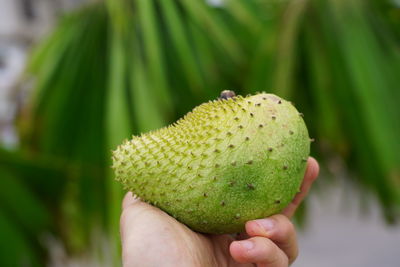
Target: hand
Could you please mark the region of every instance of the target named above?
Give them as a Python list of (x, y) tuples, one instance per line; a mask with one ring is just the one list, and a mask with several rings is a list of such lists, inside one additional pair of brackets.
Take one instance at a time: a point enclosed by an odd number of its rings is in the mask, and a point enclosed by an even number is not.
[(123, 211), (121, 217), (121, 230), (123, 257), (124, 267), (139, 266), (249, 266), (286, 267), (296, 259), (298, 252), (295, 229), (289, 219), (293, 216), (295, 211), (308, 192), (319, 171), (319, 166), (315, 159), (309, 157), (307, 168), (300, 192), (282, 213), (263, 219), (248, 221), (245, 226), (246, 232), (240, 235), (240, 240), (236, 240), (232, 235), (207, 235), (194, 232), (161, 210), (139, 200), (128, 193), (123, 200)]

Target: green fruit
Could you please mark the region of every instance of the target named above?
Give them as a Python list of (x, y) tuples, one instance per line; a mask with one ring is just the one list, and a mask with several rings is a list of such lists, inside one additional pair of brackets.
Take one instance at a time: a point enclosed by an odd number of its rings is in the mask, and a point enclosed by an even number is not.
[(280, 212), (293, 198), (298, 191), (305, 171), (307, 158), (309, 154), (310, 141), (306, 127), (301, 115), (292, 104), (274, 95), (262, 93), (244, 98), (240, 96), (216, 100), (200, 105), (177, 122), (167, 127), (135, 137), (119, 146), (113, 155), (113, 167), (116, 173), (116, 177), (124, 186), (142, 199), (162, 209), (195, 231), (214, 234), (239, 232), (243, 230), (246, 221), (269, 216)]

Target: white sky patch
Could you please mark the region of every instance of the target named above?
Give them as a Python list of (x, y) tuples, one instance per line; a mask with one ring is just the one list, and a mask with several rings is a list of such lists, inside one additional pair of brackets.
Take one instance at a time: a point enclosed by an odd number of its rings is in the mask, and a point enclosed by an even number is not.
[(225, 2), (225, 0), (206, 0), (207, 3), (212, 6), (219, 7), (224, 6)]

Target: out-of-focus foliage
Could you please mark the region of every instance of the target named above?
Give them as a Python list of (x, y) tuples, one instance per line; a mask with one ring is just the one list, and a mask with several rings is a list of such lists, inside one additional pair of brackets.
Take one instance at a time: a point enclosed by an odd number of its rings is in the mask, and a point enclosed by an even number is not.
[(63, 192), (66, 181), (66, 174), (64, 171), (62, 162), (57, 160), (41, 157), (32, 158), (0, 149), (0, 232), (2, 240), (0, 243), (0, 262), (2, 266), (41, 266), (46, 254), (42, 241), (45, 237), (44, 232), (58, 234), (57, 226), (60, 222), (59, 219), (61, 200), (60, 196)]
[(400, 191), (400, 109), (397, 102), (400, 98), (400, 31), (400, 11), (392, 2), (373, 0), (296, 0), (288, 1), (266, 0), (224, 0), (217, 6), (194, 0), (110, 0), (91, 4), (62, 18), (53, 33), (37, 47), (31, 57), (28, 73), (36, 79), (30, 103), (22, 110), (19, 122), (21, 146), (17, 153), (0, 152), (1, 187), (0, 192), (0, 233), (13, 241), (2, 249), (1, 263), (32, 262), (32, 266), (42, 262), (46, 253), (39, 241), (43, 233), (49, 232), (63, 240), (70, 252), (81, 252), (93, 245), (93, 229), (107, 229), (117, 263), (119, 242), (118, 225), (122, 190), (113, 179), (110, 167), (110, 151), (131, 135), (158, 128), (172, 122), (200, 103), (217, 97), (222, 89), (231, 89), (241, 94), (268, 91), (293, 101), (303, 113), (311, 134), (317, 140), (312, 152), (336, 173), (331, 160), (340, 157), (354, 180), (368, 192), (374, 193), (380, 201), (386, 218), (391, 222), (399, 217)]

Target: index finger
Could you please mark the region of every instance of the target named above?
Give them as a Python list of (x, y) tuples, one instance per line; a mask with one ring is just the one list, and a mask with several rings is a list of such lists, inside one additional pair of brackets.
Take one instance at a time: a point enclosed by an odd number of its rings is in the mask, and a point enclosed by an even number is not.
[(282, 214), (286, 215), (289, 218), (291, 218), (302, 201), (307, 195), (310, 188), (313, 182), (314, 182), (318, 175), (319, 171), (319, 166), (317, 162), (314, 158), (310, 157), (308, 159), (306, 172), (301, 186), (300, 191), (295, 197), (291, 203), (283, 210)]

